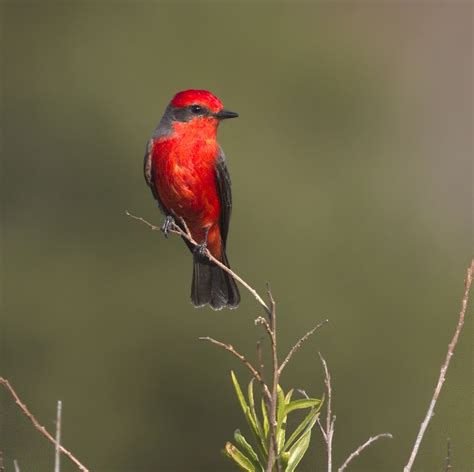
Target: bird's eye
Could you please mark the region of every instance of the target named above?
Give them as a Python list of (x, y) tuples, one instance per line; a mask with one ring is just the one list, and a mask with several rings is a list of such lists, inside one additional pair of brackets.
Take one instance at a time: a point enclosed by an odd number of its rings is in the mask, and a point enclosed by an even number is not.
[(191, 108), (192, 113), (197, 114), (201, 113), (202, 111), (202, 107), (198, 105), (192, 105)]

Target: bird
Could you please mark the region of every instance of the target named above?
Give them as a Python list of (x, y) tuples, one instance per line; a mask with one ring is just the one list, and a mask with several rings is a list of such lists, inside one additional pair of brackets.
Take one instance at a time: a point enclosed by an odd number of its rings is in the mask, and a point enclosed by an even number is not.
[(238, 117), (238, 113), (225, 109), (221, 100), (209, 91), (190, 89), (175, 93), (147, 144), (144, 160), (144, 178), (165, 219), (161, 228), (166, 237), (174, 223), (185, 231), (186, 225), (197, 245), (182, 237), (193, 255), (193, 270), (190, 301), (196, 308), (208, 305), (216, 311), (225, 308), (236, 309), (240, 302), (240, 294), (235, 280), (230, 274), (208, 259), (206, 250), (226, 267), (230, 268), (226, 252), (226, 247), (232, 208), (231, 181), (224, 153), (217, 141), (217, 130), (221, 121)]

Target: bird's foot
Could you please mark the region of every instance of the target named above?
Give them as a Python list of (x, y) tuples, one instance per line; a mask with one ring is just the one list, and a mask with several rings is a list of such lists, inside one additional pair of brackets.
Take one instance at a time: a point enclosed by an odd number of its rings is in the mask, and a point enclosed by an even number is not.
[(203, 242), (205, 243), (198, 244), (194, 249), (194, 254), (200, 258), (207, 258), (208, 249), (207, 248), (207, 242)]
[(166, 216), (162, 226), (161, 225), (161, 230), (164, 234), (165, 237), (168, 238), (169, 233), (175, 223), (175, 221), (173, 217), (171, 216)]
[(194, 254), (202, 258), (202, 257), (207, 258), (208, 256), (208, 250), (207, 246), (208, 236), (210, 228), (208, 227), (205, 232), (205, 234), (204, 241), (200, 244), (197, 245), (194, 250)]

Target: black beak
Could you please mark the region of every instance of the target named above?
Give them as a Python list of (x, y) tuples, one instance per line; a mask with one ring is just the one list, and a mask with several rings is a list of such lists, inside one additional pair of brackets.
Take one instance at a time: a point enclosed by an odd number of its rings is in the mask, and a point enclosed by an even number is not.
[(227, 119), (231, 118), (235, 118), (239, 116), (238, 113), (228, 110), (224, 109), (213, 115), (219, 120)]

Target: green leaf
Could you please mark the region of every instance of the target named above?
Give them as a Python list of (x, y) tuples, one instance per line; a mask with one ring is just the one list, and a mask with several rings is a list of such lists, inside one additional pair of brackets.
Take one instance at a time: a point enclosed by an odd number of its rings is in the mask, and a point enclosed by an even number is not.
[(321, 399), (309, 398), (307, 399), (302, 399), (291, 401), (286, 407), (286, 414), (288, 414), (294, 410), (319, 407), (321, 406)]
[(282, 428), (283, 422), (286, 415), (285, 409), (286, 409), (285, 399), (285, 395), (283, 389), (278, 384), (277, 389), (277, 408), (276, 417), (277, 423), (276, 432), (277, 444), (279, 444), (281, 436), (283, 435), (283, 441), (284, 439), (284, 431)]
[(265, 439), (266, 440), (268, 436), (269, 430), (269, 425), (267, 412), (265, 403), (263, 399), (263, 397), (261, 401), (261, 406), (263, 422), (263, 428)]
[(237, 444), (244, 452), (247, 458), (250, 460), (254, 467), (255, 471), (263, 472), (263, 467), (261, 464), (257, 455), (252, 447), (246, 440), (239, 430), (234, 431), (234, 437)]
[(284, 469), (285, 470), (288, 463), (290, 457), (290, 453), (288, 452), (282, 452), (280, 455), (280, 463), (281, 465)]
[(254, 378), (252, 378), (248, 386), (248, 393), (249, 407), (250, 413), (252, 416), (258, 432), (259, 437), (263, 439), (263, 443), (265, 443), (264, 438), (265, 437), (262, 426), (258, 417), (256, 413), (255, 407), (253, 387)]
[(277, 425), (276, 434), (278, 450), (277, 453), (281, 450), (283, 446), (285, 441), (286, 421), (287, 416), (286, 411), (286, 398), (283, 390), (278, 384), (278, 388), (277, 419)]
[(285, 404), (288, 405), (290, 403), (292, 396), (294, 392), (294, 389), (290, 389), (285, 397)]
[(233, 371), (231, 371), (231, 376), (238, 399), (245, 417), (256, 442), (258, 447), (258, 450), (262, 460), (266, 460), (267, 455), (266, 448), (266, 442), (265, 437), (262, 437), (256, 422), (248, 405), (241, 389), (238, 381)]
[(235, 446), (231, 442), (227, 442), (225, 446), (224, 452), (226, 456), (233, 460), (241, 469), (247, 472), (257, 472), (254, 466), (250, 460)]
[(279, 426), (283, 420), (285, 413), (286, 406), (285, 401), (285, 397), (283, 389), (278, 385), (277, 388), (277, 432)]
[[(285, 442), (287, 423), (287, 418), (289, 417), (285, 413), (281, 422), (281, 429), (277, 439), (278, 441), (278, 450), (282, 452)], [(292, 396), (294, 391), (292, 388), (286, 395), (284, 399), (285, 409), (286, 411), (286, 405), (288, 405), (291, 401)]]
[(297, 427), (291, 435), (283, 449), (283, 452), (287, 451), (288, 449), (298, 437), (300, 434), (312, 429), (316, 422), (319, 415), (318, 408), (313, 408), (303, 420)]
[(310, 442), (311, 434), (310, 428), (306, 433), (301, 436), (289, 450), (289, 455), (290, 455), (287, 466), (284, 472), (293, 472), (303, 457), (307, 450)]
[(231, 376), (234, 387), (235, 390), (240, 404), (243, 411), (244, 415), (247, 415), (248, 406), (237, 379), (233, 371), (231, 371)]

